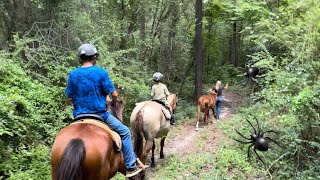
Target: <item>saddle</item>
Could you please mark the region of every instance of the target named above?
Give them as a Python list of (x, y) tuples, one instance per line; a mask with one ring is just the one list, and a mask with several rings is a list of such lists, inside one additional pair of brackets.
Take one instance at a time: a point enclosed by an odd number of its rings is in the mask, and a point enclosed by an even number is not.
[(171, 120), (171, 112), (169, 108), (169, 107), (166, 106), (163, 102), (159, 100), (153, 99), (154, 100), (150, 100), (156, 102), (162, 105), (161, 109), (167, 120)]
[(107, 124), (102, 121), (104, 121), (103, 118), (95, 114), (81, 114), (83, 115), (79, 115), (73, 120), (77, 121), (71, 124), (77, 124), (81, 123), (90, 124), (97, 126), (103, 129), (110, 134), (111, 134), (113, 140), (116, 146), (116, 150), (119, 151), (121, 151), (122, 146), (121, 139), (120, 135), (111, 129)]

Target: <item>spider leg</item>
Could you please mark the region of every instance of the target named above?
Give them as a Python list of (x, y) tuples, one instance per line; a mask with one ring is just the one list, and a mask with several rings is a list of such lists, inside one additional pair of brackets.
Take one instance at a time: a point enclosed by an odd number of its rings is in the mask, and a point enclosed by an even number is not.
[(248, 150), (247, 154), (248, 158), (248, 161), (250, 161), (250, 148), (255, 144), (250, 144), (252, 145), (248, 146)]
[(243, 82), (245, 81), (245, 84), (244, 82), (243, 86), (244, 88), (246, 84), (247, 85), (249, 81), (249, 78), (247, 76)]
[(235, 130), (239, 135), (245, 139), (250, 140), (252, 139), (246, 137), (239, 132), (235, 129)]
[(235, 141), (245, 144), (249, 144), (253, 142), (253, 141), (246, 142), (238, 140), (233, 138)]
[(257, 79), (252, 77), (252, 81), (255, 83), (259, 82), (257, 80)]
[(264, 137), (267, 139), (268, 139), (276, 144), (280, 147), (283, 147), (281, 145), (274, 140), (269, 137)]
[[(247, 79), (247, 77), (246, 77), (238, 83), (237, 84), (239, 85), (244, 83)], [(242, 76), (242, 75), (241, 74), (241, 76)], [(244, 86), (244, 85), (243, 84), (243, 86)]]
[(257, 156), (262, 163), (265, 164), (265, 163), (260, 157), (256, 151), (256, 148), (254, 146), (254, 151)]
[(249, 78), (248, 77), (250, 85), (252, 85), (252, 81), (253, 83), (252, 78), (250, 75)]
[(257, 136), (260, 137), (260, 133), (261, 131), (260, 126), (256, 117), (254, 117), (256, 121), (258, 128), (258, 132)]
[(257, 135), (257, 131), (256, 130), (252, 124), (249, 120), (245, 118), (249, 124), (250, 124), (253, 129), (255, 134)]
[(262, 138), (264, 134), (268, 132), (272, 132), (277, 134), (279, 132), (277, 132), (273, 130), (269, 130), (264, 132), (261, 134)]

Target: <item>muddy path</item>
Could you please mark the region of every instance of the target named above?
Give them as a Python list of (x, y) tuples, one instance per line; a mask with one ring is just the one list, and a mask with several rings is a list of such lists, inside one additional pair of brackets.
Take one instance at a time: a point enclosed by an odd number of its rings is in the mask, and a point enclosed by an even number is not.
[[(179, 156), (180, 158), (184, 158), (193, 153), (202, 153), (214, 149), (218, 150), (220, 142), (224, 141), (225, 142), (231, 141), (224, 133), (222, 129), (219, 128), (219, 124), (224, 123), (234, 116), (235, 111), (239, 104), (239, 95), (229, 92), (225, 92), (225, 101), (223, 102), (221, 115), (220, 116), (220, 121), (218, 122), (214, 119), (212, 114), (210, 114), (210, 119), (213, 123), (204, 126), (201, 122), (198, 131), (195, 131), (196, 119), (192, 119), (188, 120), (182, 124), (172, 128), (169, 133), (168, 137), (166, 139), (164, 148), (165, 158), (163, 159), (159, 159), (159, 151), (160, 141), (156, 139), (155, 162), (159, 168), (170, 156)], [(201, 136), (206, 136), (204, 143), (207, 145), (200, 147), (196, 145)], [(149, 168), (146, 174), (147, 179), (152, 179), (154, 170), (153, 168)], [(150, 165), (150, 152), (147, 164)]]

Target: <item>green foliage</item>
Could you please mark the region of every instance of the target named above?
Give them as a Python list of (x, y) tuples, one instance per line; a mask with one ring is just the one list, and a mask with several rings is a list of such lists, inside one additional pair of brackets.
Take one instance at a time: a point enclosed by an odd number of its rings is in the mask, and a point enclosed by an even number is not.
[[(50, 87), (42, 84), (38, 81), (33, 81), (21, 67), (16, 63), (17, 61), (11, 60), (6, 54), (2, 53), (0, 56), (1, 63), (0, 68), (1, 77), (0, 78), (1, 85), (0, 90), (0, 95), (1, 99), (0, 104), (0, 145), (1, 149), (0, 156), (1, 159), (0, 168), (6, 176), (10, 176), (14, 174), (18, 171), (31, 170), (33, 164), (35, 167), (38, 157), (33, 157), (34, 161), (29, 164), (25, 162), (34, 156), (36, 156), (37, 152), (32, 150), (33, 146), (35, 147), (39, 144), (44, 144), (49, 145), (51, 144), (56, 131), (63, 126), (62, 122), (63, 112), (61, 108), (62, 96), (61, 96), (63, 92), (61, 88), (52, 86)], [(40, 173), (49, 173), (47, 170)], [(48, 164), (48, 159), (44, 163)], [(46, 159), (49, 156), (46, 153)], [(41, 156), (44, 156), (43, 151)]]
[(177, 109), (175, 111), (175, 115), (176, 123), (178, 124), (182, 124), (188, 120), (192, 118), (195, 118), (196, 114), (196, 109), (194, 105), (190, 103), (183, 99), (178, 99), (177, 105)]
[[(19, 151), (15, 153), (11, 152), (12, 153), (11, 158), (4, 162), (5, 166), (4, 168), (7, 169), (11, 170), (9, 174), (10, 176), (9, 180), (34, 179), (42, 180), (46, 180), (51, 178), (50, 158), (51, 157), (47, 155), (50, 154), (50, 150), (47, 146), (41, 145), (39, 145), (31, 148), (23, 147), (19, 147)], [(19, 165), (21, 166), (16, 166)]]

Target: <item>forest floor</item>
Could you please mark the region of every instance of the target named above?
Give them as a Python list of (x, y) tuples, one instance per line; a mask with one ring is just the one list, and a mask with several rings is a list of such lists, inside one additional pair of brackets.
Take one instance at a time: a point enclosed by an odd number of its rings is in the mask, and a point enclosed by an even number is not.
[[(169, 133), (166, 139), (164, 148), (165, 158), (163, 159), (159, 159), (159, 151), (160, 141), (156, 141), (155, 160), (157, 167), (155, 168), (148, 168), (146, 175), (147, 179), (154, 179), (157, 175), (157, 169), (161, 168), (166, 165), (166, 160), (173, 156), (177, 157), (178, 159), (182, 159), (186, 158), (190, 155), (195, 154), (201, 154), (207, 152), (218, 152), (221, 147), (219, 146), (223, 144), (224, 146), (232, 141), (223, 131), (219, 126), (227, 121), (233, 117), (236, 110), (239, 106), (240, 96), (236, 94), (227, 91), (224, 92), (225, 100), (223, 103), (219, 122), (216, 121), (210, 111), (210, 119), (212, 122), (207, 125), (203, 125), (203, 121), (200, 121), (199, 131), (195, 131), (196, 119), (191, 119), (172, 128)], [(206, 165), (203, 167), (201, 167), (202, 170), (207, 171), (215, 168), (210, 165)], [(148, 165), (150, 165), (150, 157), (149, 160)]]

